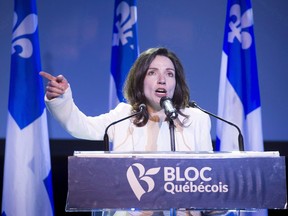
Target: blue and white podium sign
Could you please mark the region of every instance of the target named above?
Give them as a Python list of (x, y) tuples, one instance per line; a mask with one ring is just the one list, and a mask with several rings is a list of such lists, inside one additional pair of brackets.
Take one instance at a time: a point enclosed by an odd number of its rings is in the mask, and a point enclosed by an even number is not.
[(68, 157), (68, 191), (66, 207), (66, 211), (92, 211), (104, 209), (130, 209), (153, 210), (168, 210), (172, 208), (181, 209), (280, 209), (286, 208), (286, 178), (285, 157), (280, 157), (278, 152), (243, 152), (221, 153), (183, 153), (179, 152), (159, 153), (115, 153), (93, 152), (75, 152), (74, 156)]

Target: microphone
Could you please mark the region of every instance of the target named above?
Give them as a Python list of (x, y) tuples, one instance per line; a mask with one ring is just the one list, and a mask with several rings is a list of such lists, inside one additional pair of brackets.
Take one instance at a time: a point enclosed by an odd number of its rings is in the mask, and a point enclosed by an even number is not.
[(160, 105), (164, 110), (167, 117), (171, 120), (176, 119), (178, 115), (177, 111), (174, 107), (170, 98), (168, 97), (162, 97), (160, 101)]
[(106, 127), (103, 139), (104, 141), (104, 147), (105, 151), (109, 151), (109, 137), (107, 131), (108, 133), (108, 130), (111, 126), (116, 124), (120, 122), (133, 117), (137, 115), (138, 115), (143, 112), (146, 107), (146, 105), (144, 104), (140, 104), (139, 107), (139, 111), (134, 113), (133, 114), (126, 117), (113, 122)]
[(195, 101), (191, 101), (193, 102), (189, 102), (189, 106), (195, 108), (196, 108), (207, 114), (216, 118), (230, 125), (235, 127), (238, 131), (238, 141), (239, 151), (244, 151), (244, 145), (243, 136), (239, 127), (235, 124), (216, 115), (203, 109), (197, 105)]

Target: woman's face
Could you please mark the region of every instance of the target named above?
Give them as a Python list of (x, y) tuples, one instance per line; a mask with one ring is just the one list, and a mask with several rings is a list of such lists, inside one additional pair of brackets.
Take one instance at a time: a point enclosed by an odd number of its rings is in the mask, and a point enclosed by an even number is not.
[(175, 68), (171, 60), (167, 57), (158, 55), (155, 58), (151, 63), (149, 67), (144, 80), (144, 93), (148, 103), (147, 105), (149, 106), (156, 111), (161, 110), (160, 101), (161, 98), (165, 96), (171, 98), (173, 97), (176, 84), (175, 72)]

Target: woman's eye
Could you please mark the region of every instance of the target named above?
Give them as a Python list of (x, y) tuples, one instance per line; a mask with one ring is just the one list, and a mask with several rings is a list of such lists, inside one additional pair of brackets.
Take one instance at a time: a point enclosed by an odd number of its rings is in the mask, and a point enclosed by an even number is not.
[(149, 71), (148, 70), (147, 75), (152, 75), (156, 72), (152, 71)]
[(170, 77), (174, 77), (174, 73), (172, 72), (168, 72), (168, 76)]

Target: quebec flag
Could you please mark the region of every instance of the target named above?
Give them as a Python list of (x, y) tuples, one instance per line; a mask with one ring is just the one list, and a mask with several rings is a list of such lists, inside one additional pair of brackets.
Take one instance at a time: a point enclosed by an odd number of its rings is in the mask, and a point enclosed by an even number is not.
[[(218, 104), (218, 115), (223, 118), (236, 124), (242, 132), (244, 141), (244, 151), (263, 151), (263, 139), (262, 130), (261, 109), (259, 85), (258, 80), (255, 44), (253, 25), (254, 25), (252, 8), (250, 0), (228, 0), (226, 18), (222, 56), (220, 78)], [(216, 138), (216, 150), (225, 151), (232, 151), (239, 150), (238, 135), (238, 131), (232, 126), (221, 121), (217, 121)], [(241, 211), (240, 215), (250, 216), (261, 215), (267, 215), (267, 210), (266, 209), (250, 212)], [(229, 212), (225, 215), (234, 215), (236, 212)]]
[(54, 208), (52, 190), (50, 155), (46, 113), (44, 101), (44, 93), (42, 80), (39, 74), (41, 68), (38, 35), (38, 17), (36, 7), (36, 0), (15, 0), (12, 41), (11, 67), (7, 129), (5, 151), (4, 174), (2, 204), (2, 216), (49, 216), (54, 215)]
[[(225, 28), (220, 77), (218, 105), (218, 115), (234, 123), (239, 127), (243, 134), (244, 146), (244, 151), (263, 151), (263, 144), (260, 97), (257, 70), (255, 43), (253, 27), (253, 14), (250, 0), (228, 0)], [(228, 151), (238, 150), (238, 131), (233, 127), (218, 120), (217, 125), (217, 136), (216, 140), (217, 150)]]
[(112, 44), (111, 70), (109, 107), (110, 109), (116, 106), (120, 102), (124, 102), (123, 89), (124, 84), (129, 71), (134, 62), (137, 58), (139, 54), (138, 42), (137, 21), (137, 11), (136, 0), (115, 0), (114, 17), (113, 29)]

